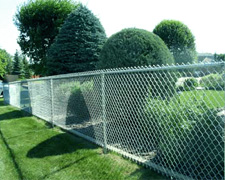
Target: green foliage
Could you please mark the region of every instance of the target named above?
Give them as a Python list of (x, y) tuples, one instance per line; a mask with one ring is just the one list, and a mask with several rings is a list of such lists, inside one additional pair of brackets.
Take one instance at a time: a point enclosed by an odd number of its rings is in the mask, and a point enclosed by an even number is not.
[(224, 90), (225, 85), (224, 78), (225, 73), (221, 74), (210, 74), (203, 77), (202, 78), (200, 82), (201, 85), (207, 89), (214, 90)]
[(77, 6), (73, 1), (69, 0), (30, 0), (19, 7), (14, 19), (15, 24), (20, 32), (18, 42), (21, 48), (22, 52), (32, 59), (34, 62), (34, 69), (36, 74), (45, 75), (46, 67), (46, 53), (59, 31), (59, 29), (70, 12), (71, 13)]
[(13, 60), (11, 55), (7, 56), (9, 57), (8, 60), (8, 62), (6, 68), (6, 74), (12, 74), (13, 70)]
[(56, 90), (56, 93), (66, 97), (72, 94), (76, 94), (79, 91), (83, 91), (81, 92), (85, 93), (89, 91), (93, 90), (93, 83), (92, 81), (88, 81), (81, 84), (79, 81), (75, 81), (73, 82), (66, 82), (59, 85)]
[[(167, 137), (168, 138), (184, 136), (185, 133), (192, 128), (192, 125), (198, 121), (198, 117), (203, 111), (200, 109), (198, 109), (195, 100), (191, 99), (190, 99), (189, 103), (186, 99), (186, 101), (180, 101), (180, 97), (174, 97), (174, 98), (168, 101), (161, 98), (148, 98), (146, 105), (146, 116), (148, 117), (146, 122), (144, 123), (150, 124), (151, 128), (154, 129), (154, 133), (150, 135), (156, 138), (155, 144), (156, 142), (155, 146), (161, 146), (161, 142), (163, 142), (163, 139)], [(202, 104), (198, 100), (199, 105)], [(163, 130), (168, 128), (168, 131)]]
[(0, 78), (4, 78), (2, 77), (7, 73), (11, 72), (11, 69), (12, 71), (10, 64), (11, 66), (11, 60), (12, 60), (10, 55), (3, 49), (0, 49)]
[(133, 28), (128, 28), (130, 29), (125, 29), (111, 36), (107, 41), (103, 47), (100, 57), (99, 68), (112, 68), (129, 67), (138, 66), (155, 65), (170, 64), (174, 63), (173, 58), (168, 49), (162, 40), (157, 36), (152, 33), (145, 30)]
[[(219, 109), (215, 108), (215, 106), (211, 108), (207, 102), (208, 97), (203, 96), (198, 99), (195, 95), (189, 96), (188, 94), (185, 98), (181, 95), (174, 97), (169, 101), (158, 98), (149, 98), (146, 104), (146, 115), (145, 126), (150, 127), (152, 131), (147, 135), (154, 139), (152, 143), (154, 149), (160, 149), (159, 158), (166, 163), (166, 166), (171, 166), (170, 162), (173, 162), (173, 169), (182, 171), (183, 168), (185, 172), (188, 169), (197, 175), (199, 178), (203, 176), (207, 176), (211, 179), (216, 179), (216, 175), (223, 173), (223, 162), (224, 152), (222, 143), (223, 141), (223, 124), (222, 118), (217, 115)], [(215, 170), (208, 169), (208, 172), (202, 171), (209, 167), (213, 168)], [(202, 147), (207, 148), (207, 153), (203, 151)], [(210, 160), (210, 166), (203, 162), (209, 162), (208, 157)], [(219, 165), (216, 168), (213, 164), (215, 163)], [(212, 96), (213, 100), (218, 97)], [(189, 92), (193, 94), (195, 92)]]
[(188, 91), (189, 90), (193, 90), (198, 86), (198, 82), (196, 78), (187, 78), (189, 79), (185, 79), (184, 84), (184, 89)]
[(12, 74), (14, 75), (18, 75), (20, 79), (29, 79), (31, 77), (32, 73), (32, 71), (28, 62), (25, 56), (22, 55), (21, 56), (17, 50), (14, 56), (13, 67)]
[(73, 123), (78, 124), (83, 122), (89, 120), (90, 116), (84, 97), (85, 94), (90, 92), (93, 91), (93, 81), (89, 81), (81, 83), (82, 82), (76, 81), (72, 81), (74, 82), (66, 82), (62, 84), (59, 85), (55, 90), (56, 94), (58, 94), (58, 96), (57, 97), (59, 102), (63, 102), (66, 98), (67, 106), (67, 108), (66, 125), (75, 124)]
[(23, 63), (20, 55), (19, 54), (19, 53), (16, 49), (16, 52), (14, 56), (13, 66), (13, 70), (12, 74), (15, 75), (17, 75), (21, 78), (23, 78), (24, 74), (23, 69)]
[(225, 61), (225, 54), (216, 54), (215, 52), (214, 56), (214, 60), (217, 61)]
[[(130, 29), (125, 29), (111, 36), (104, 45), (102, 50), (100, 56), (99, 68), (115, 68), (128, 67), (141, 66), (154, 65), (171, 64), (174, 62), (171, 54), (163, 41), (157, 36), (152, 33), (145, 30), (133, 28), (128, 28)], [(173, 77), (169, 76), (168, 72), (161, 73), (152, 73), (148, 75), (151, 80), (149, 81), (151, 82), (150, 87), (144, 87), (141, 85), (136, 85), (140, 88), (135, 88), (136, 92), (142, 91), (147, 92), (151, 89), (151, 93), (154, 97), (160, 95), (164, 97), (174, 91), (175, 83), (173, 80)], [(125, 82), (120, 82), (116, 83), (116, 88), (125, 84), (129, 87), (132, 88), (129, 84), (128, 86), (129, 80), (124, 80)], [(128, 88), (125, 90), (127, 91), (126, 95), (130, 97), (129, 91), (133, 90)], [(133, 97), (134, 102), (127, 103), (132, 105), (136, 101), (137, 97)], [(167, 91), (158, 91), (157, 88), (165, 89)], [(138, 83), (142, 84), (142, 79)]]
[(25, 79), (29, 79), (32, 75), (32, 71), (28, 62), (25, 56), (24, 56), (22, 60), (23, 65), (23, 69), (24, 77)]
[(179, 75), (175, 70), (165, 70), (163, 71), (153, 72), (149, 73), (150, 84), (148, 97), (149, 96), (154, 97), (160, 97), (164, 99), (169, 98), (171, 98), (174, 94), (176, 90), (176, 86), (177, 78)]
[(180, 85), (176, 87), (176, 91), (179, 92), (180, 90), (180, 92), (185, 90), (183, 85)]
[(105, 31), (100, 22), (92, 13), (92, 12), (82, 5), (80, 5), (76, 10), (72, 12), (66, 20), (54, 42), (51, 47), (48, 53), (48, 74), (50, 75), (70, 73), (83, 71), (87, 71), (94, 70), (96, 67), (101, 49), (106, 39)]
[(195, 39), (189, 28), (181, 22), (173, 20), (163, 20), (162, 22), (157, 25), (153, 31), (153, 33), (154, 33), (160, 37), (165, 43), (166, 44), (173, 55), (175, 60), (175, 63), (180, 63), (178, 64), (185, 63), (190, 63), (194, 62), (197, 58), (197, 55), (195, 47)]

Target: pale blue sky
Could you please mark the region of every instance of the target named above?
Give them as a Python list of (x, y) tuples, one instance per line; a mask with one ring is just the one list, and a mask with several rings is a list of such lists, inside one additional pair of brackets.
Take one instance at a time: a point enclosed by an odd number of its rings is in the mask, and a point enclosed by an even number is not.
[[(225, 13), (224, 9), (225, 5), (225, 0), (79, 0), (84, 4), (99, 18), (106, 31), (108, 37), (124, 28), (135, 27), (152, 31), (156, 25), (165, 19), (172, 19), (181, 21), (189, 27), (194, 35), (196, 40), (196, 48), (198, 52), (221, 53), (225, 53), (225, 25), (224, 21), (225, 17)], [(13, 17), (16, 11), (18, 5), (19, 5), (27, 0), (0, 0), (0, 48), (5, 49), (12, 55), (15, 53), (16, 49), (20, 49), (17, 43), (17, 40), (19, 33), (13, 23)]]

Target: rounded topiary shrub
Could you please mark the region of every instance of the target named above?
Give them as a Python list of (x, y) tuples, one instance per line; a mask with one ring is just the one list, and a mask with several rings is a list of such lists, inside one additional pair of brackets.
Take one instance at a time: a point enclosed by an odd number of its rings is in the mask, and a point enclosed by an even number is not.
[(154, 33), (160, 37), (165, 43), (166, 44), (173, 55), (176, 63), (192, 63), (196, 60), (197, 56), (195, 45), (195, 40), (194, 36), (191, 31), (186, 25), (179, 21), (171, 20), (164, 20), (158, 24), (153, 31), (153, 33)]
[(145, 30), (133, 28), (128, 28), (130, 29), (125, 29), (111, 36), (104, 45), (102, 50), (100, 56), (99, 68), (109, 68), (128, 67), (137, 66), (154, 65), (171, 64), (174, 62), (173, 57), (164, 42), (156, 35), (152, 33)]
[[(172, 64), (174, 61), (173, 57), (169, 50), (163, 41), (156, 35), (152, 33), (145, 30), (133, 28), (128, 28), (130, 29), (125, 29), (113, 35), (108, 39), (104, 45), (100, 54), (99, 68), (113, 68), (132, 67), (153, 65)], [(149, 91), (154, 96), (169, 96), (174, 93), (175, 82), (177, 78), (173, 77), (174, 73), (168, 74), (168, 71), (155, 71), (154, 73), (146, 72), (147, 79), (150, 80), (145, 84), (151, 83), (144, 89), (142, 89), (140, 93), (145, 92), (144, 97)], [(140, 80), (136, 80), (133, 90), (137, 92), (136, 86), (140, 86), (143, 87), (143, 83), (141, 78)], [(130, 81), (126, 80), (127, 84)], [(141, 85), (137, 83), (141, 83)], [(133, 85), (129, 85), (130, 87)]]
[[(146, 137), (143, 130), (145, 128), (141, 121), (145, 116), (144, 111), (146, 104), (146, 98), (150, 96), (164, 96), (169, 94), (175, 86), (175, 84), (172, 80), (171, 72), (162, 70), (155, 72), (150, 71), (144, 72), (135, 72), (115, 74), (106, 74), (105, 78), (105, 82), (106, 95), (105, 99), (106, 105), (106, 119), (114, 119), (108, 123), (111, 128), (107, 134), (107, 142), (110, 143), (126, 144), (131, 142), (140, 147), (145, 137)], [(157, 35), (142, 29), (131, 28), (129, 29), (125, 29), (111, 36), (104, 45), (100, 54), (99, 67), (103, 69), (112, 68), (132, 67), (154, 65), (171, 64), (174, 62), (173, 57), (165, 44)], [(118, 133), (123, 134), (122, 136), (127, 138), (120, 138), (120, 135), (113, 139), (113, 134), (117, 133), (113, 129), (119, 129)]]

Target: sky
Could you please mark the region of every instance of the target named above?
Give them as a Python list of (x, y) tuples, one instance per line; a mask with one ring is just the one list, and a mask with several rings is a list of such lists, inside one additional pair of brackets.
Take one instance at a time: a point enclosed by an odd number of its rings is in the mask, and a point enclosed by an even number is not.
[[(145, 29), (152, 32), (156, 25), (160, 23), (163, 20), (167, 19), (178, 20), (187, 25), (195, 37), (196, 49), (198, 53), (225, 53), (225, 13), (224, 9), (225, 5), (225, 0), (78, 0), (88, 7), (100, 20), (105, 30), (108, 37), (117, 32), (125, 28), (134, 28)], [(0, 0), (0, 48), (5, 50), (12, 55), (15, 55), (16, 49), (20, 50), (17, 40), (19, 35), (19, 32), (14, 24), (13, 19), (18, 7), (28, 0)]]

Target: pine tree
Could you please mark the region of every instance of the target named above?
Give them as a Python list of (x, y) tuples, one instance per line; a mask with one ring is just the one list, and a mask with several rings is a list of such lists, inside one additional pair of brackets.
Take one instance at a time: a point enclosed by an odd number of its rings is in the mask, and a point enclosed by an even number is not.
[(11, 55), (9, 59), (8, 58), (8, 63), (6, 67), (6, 73), (8, 74), (12, 74), (13, 70), (13, 61)]
[(48, 74), (50, 75), (68, 73), (86, 71), (95, 70), (96, 66), (99, 56), (101, 49), (106, 40), (106, 37), (104, 29), (101, 24), (98, 18), (95, 17), (89, 9), (82, 5), (81, 4), (78, 8), (69, 15), (61, 29), (55, 41), (50, 48), (47, 56), (48, 60), (47, 64), (48, 70)]
[(14, 56), (13, 66), (13, 70), (12, 74), (14, 75), (18, 75), (21, 79), (21, 76), (23, 76), (23, 64), (20, 56), (18, 51), (16, 49), (16, 52)]

